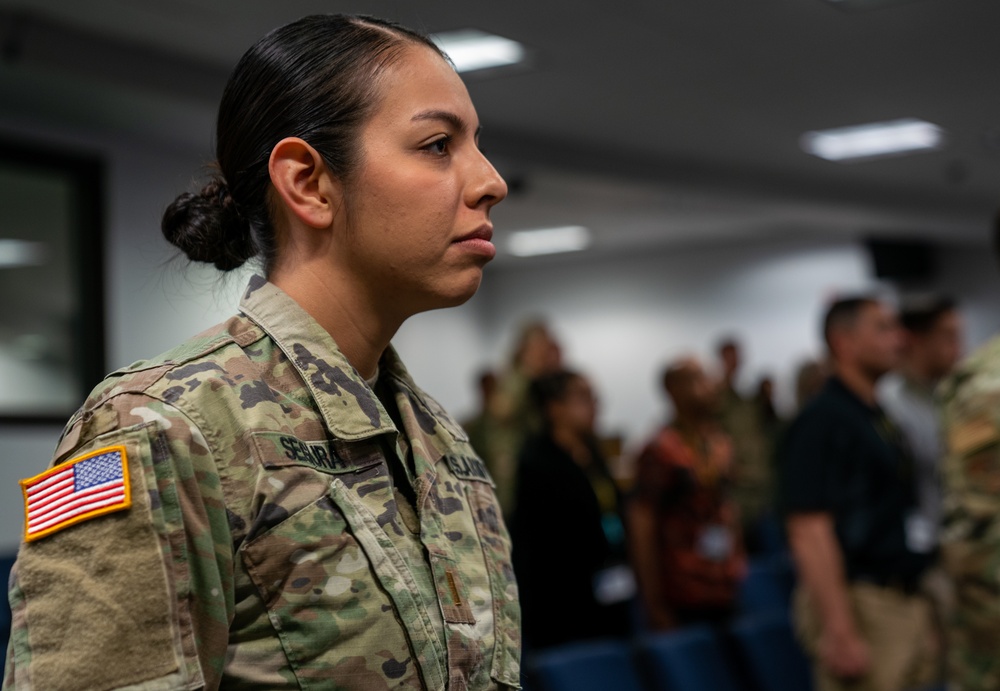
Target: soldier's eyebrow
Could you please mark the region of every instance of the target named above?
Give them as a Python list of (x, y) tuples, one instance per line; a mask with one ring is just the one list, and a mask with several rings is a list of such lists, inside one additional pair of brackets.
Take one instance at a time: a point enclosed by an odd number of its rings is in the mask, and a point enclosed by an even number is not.
[[(442, 121), (446, 123), (459, 134), (463, 134), (469, 130), (469, 125), (465, 120), (453, 112), (444, 110), (427, 110), (414, 115), (411, 120), (415, 122), (429, 120), (435, 120)], [(473, 134), (478, 137), (481, 132), (483, 126), (479, 125)]]

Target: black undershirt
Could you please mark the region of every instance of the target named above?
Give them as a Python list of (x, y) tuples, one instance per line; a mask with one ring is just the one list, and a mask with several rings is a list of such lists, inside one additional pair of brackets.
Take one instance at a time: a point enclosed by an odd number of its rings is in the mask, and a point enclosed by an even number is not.
[[(415, 475), (412, 451), (407, 439), (400, 411), (396, 402), (395, 391), (387, 385), (385, 377), (380, 377), (376, 383), (374, 390), (377, 396), (389, 414), (397, 429), (400, 436), (399, 447), (406, 456), (405, 460), (400, 458), (388, 440), (384, 441), (387, 447), (385, 455), (394, 487), (409, 503), (411, 507), (415, 510), (417, 502), (416, 492), (407, 473), (407, 468), (411, 475)], [(408, 467), (403, 467), (404, 461)]]

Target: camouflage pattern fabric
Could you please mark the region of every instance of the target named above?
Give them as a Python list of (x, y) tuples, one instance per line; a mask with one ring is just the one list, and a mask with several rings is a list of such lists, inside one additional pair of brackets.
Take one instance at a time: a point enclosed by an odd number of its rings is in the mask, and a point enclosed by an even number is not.
[(752, 531), (759, 519), (774, 508), (775, 476), (773, 457), (773, 441), (767, 434), (761, 413), (754, 401), (744, 399), (732, 389), (727, 389), (723, 392), (719, 416), (720, 423), (733, 442), (734, 458), (731, 495), (739, 509), (740, 517), (746, 531)]
[[(393, 689), (496, 689), (519, 688), (520, 614), (507, 534), (490, 477), (461, 430), (436, 402), (416, 387), (391, 347), (380, 362), (380, 386), (391, 392), (403, 430), (318, 324), (278, 288), (255, 276), (243, 298), (240, 315), (152, 361), (137, 363), (106, 378), (68, 423), (52, 465), (110, 445), (125, 446), (135, 502), (129, 510), (97, 517), (21, 546), (9, 597), (14, 612), (3, 689), (47, 691), (63, 689), (336, 689), (370, 691)], [(415, 504), (393, 485), (389, 461), (403, 464)]]
[(944, 566), (954, 582), (956, 602), (949, 638), (949, 687), (965, 691), (1000, 691), (1000, 339), (996, 339), (967, 359), (942, 386), (943, 421), (948, 450), (944, 473), (945, 487), (942, 547)]

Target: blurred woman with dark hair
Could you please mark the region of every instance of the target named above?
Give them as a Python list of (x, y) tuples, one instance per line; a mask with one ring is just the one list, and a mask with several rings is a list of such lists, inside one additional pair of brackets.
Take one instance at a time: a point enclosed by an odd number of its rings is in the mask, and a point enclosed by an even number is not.
[(515, 544), (514, 563), (521, 591), (526, 644), (532, 648), (542, 648), (582, 639), (627, 635), (629, 631), (629, 604), (636, 587), (626, 560), (626, 546), (619, 493), (599, 450), (595, 433), (596, 400), (588, 380), (576, 372), (560, 371), (539, 377), (531, 384), (531, 395), (543, 419), (543, 431), (526, 443), (520, 458), (512, 532)]

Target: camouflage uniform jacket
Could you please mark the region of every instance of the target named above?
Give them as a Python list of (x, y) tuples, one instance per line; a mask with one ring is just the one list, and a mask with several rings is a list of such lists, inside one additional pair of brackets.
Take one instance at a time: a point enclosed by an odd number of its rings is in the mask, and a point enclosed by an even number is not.
[(982, 691), (1000, 691), (1000, 512), (1000, 338), (996, 338), (964, 361), (939, 390), (943, 407), (943, 426), (948, 448), (944, 471), (944, 523), (942, 535), (942, 558), (955, 587), (955, 603), (949, 645), (949, 680), (958, 689)]
[[(106, 378), (69, 422), (52, 464), (72, 463), (99, 449), (124, 449), (132, 506), (84, 521), (22, 545), (9, 592), (14, 615), (3, 689), (54, 691), (65, 689), (338, 689), (368, 691), (391, 689), (500, 689), (519, 686), (519, 610), (508, 539), (489, 476), (461, 430), (434, 401), (416, 387), (390, 347), (382, 360), (379, 390), (392, 392), (399, 426), (326, 332), (279, 288), (255, 276), (241, 302), (241, 314), (152, 361), (137, 363)], [(393, 481), (390, 456), (413, 487), (407, 500)]]

